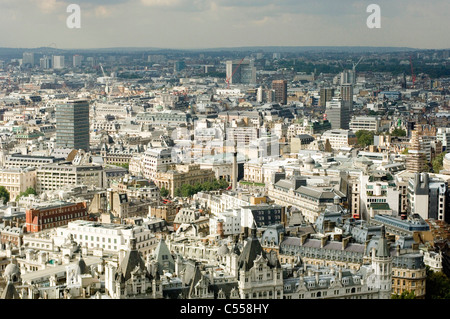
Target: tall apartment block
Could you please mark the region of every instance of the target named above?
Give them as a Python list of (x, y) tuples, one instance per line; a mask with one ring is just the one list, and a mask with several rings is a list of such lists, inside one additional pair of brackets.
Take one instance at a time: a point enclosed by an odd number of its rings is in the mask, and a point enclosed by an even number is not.
[(56, 69), (63, 69), (65, 66), (65, 57), (63, 56), (53, 56), (53, 68)]
[(275, 102), (285, 105), (287, 104), (287, 80), (275, 80), (273, 81), (272, 82), (272, 89), (274, 90), (275, 94)]
[(65, 148), (89, 150), (89, 103), (85, 100), (69, 100), (56, 105), (56, 148)]
[(338, 98), (333, 98), (332, 100), (326, 103), (326, 113), (327, 119), (331, 124), (332, 129), (349, 129), (349, 125), (350, 119), (349, 110), (342, 99)]

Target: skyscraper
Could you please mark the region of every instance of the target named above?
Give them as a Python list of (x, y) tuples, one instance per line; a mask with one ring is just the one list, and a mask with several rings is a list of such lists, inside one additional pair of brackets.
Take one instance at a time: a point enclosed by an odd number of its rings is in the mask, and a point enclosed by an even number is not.
[(344, 70), (340, 75), (340, 83), (341, 85), (346, 84), (355, 84), (356, 82), (356, 78), (355, 71), (351, 70)]
[(64, 56), (53, 56), (53, 68), (56, 69), (60, 69), (64, 68), (65, 64), (64, 60)]
[(350, 119), (348, 106), (346, 106), (343, 100), (339, 98), (333, 98), (332, 100), (326, 103), (326, 113), (327, 119), (331, 124), (332, 129), (349, 129), (349, 125)]
[(334, 95), (334, 88), (321, 88), (320, 91), (320, 106), (325, 107), (327, 102), (331, 101)]
[(346, 107), (348, 110), (350, 115), (352, 113), (353, 109), (353, 84), (349, 83), (346, 83), (341, 85), (341, 97), (345, 108)]
[(41, 58), (40, 59), (40, 68), (43, 69), (48, 69), (52, 68), (52, 61), (51, 57), (45, 56)]
[(73, 58), (73, 67), (79, 67), (83, 64), (82, 63), (83, 56), (79, 55), (74, 55)]
[(272, 82), (272, 88), (275, 92), (275, 102), (285, 105), (287, 104), (287, 81), (285, 80), (275, 80), (273, 81)]
[(89, 103), (85, 100), (69, 100), (56, 105), (56, 147), (61, 148), (82, 149), (86, 151), (89, 150)]

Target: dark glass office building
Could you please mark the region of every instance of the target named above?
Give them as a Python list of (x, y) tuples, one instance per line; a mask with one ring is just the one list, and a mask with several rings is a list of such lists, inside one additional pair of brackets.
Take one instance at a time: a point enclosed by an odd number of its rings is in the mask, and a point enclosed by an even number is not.
[(56, 148), (61, 148), (82, 149), (88, 152), (89, 148), (89, 104), (87, 100), (70, 100), (56, 105)]

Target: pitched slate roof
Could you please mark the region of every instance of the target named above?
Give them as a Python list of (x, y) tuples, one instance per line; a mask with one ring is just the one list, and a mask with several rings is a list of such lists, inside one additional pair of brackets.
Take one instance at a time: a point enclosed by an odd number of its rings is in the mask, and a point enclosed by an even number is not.
[(138, 267), (141, 269), (145, 269), (145, 263), (136, 247), (136, 241), (133, 237), (131, 240), (131, 247), (130, 249), (120, 263), (116, 273), (121, 276), (123, 281), (130, 280), (132, 271)]

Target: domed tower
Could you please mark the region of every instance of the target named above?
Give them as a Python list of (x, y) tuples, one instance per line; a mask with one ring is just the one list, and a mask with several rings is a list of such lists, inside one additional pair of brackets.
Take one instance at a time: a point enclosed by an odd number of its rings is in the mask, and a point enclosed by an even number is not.
[(21, 279), (21, 275), (19, 267), (15, 264), (11, 262), (11, 263), (6, 266), (3, 276), (7, 283), (1, 295), (0, 299), (20, 299), (20, 297), (16, 289), (15, 284), (20, 283)]
[(312, 171), (314, 169), (315, 165), (315, 161), (309, 154), (308, 159), (307, 157), (303, 163), (303, 167), (304, 165), (305, 170), (310, 171)]

